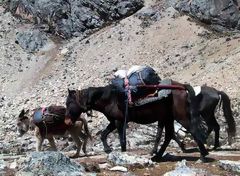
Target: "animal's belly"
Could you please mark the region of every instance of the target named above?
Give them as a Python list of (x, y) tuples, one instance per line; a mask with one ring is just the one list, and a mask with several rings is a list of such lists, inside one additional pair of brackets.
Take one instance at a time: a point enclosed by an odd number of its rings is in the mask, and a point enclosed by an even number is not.
[(160, 117), (152, 114), (150, 115), (144, 115), (146, 116), (142, 115), (130, 116), (129, 121), (130, 121), (141, 124), (150, 124), (160, 120), (161, 122), (161, 119), (159, 118)]

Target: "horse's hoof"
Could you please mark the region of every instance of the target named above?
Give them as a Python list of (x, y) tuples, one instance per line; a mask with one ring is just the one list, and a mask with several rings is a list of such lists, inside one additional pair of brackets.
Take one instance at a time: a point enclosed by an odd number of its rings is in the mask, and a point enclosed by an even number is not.
[(150, 159), (154, 162), (160, 162), (161, 161), (161, 157), (160, 157), (156, 155), (154, 156)]
[(122, 152), (126, 152), (126, 148), (121, 150)]
[(73, 159), (75, 158), (78, 158), (79, 156), (79, 154), (75, 154), (73, 155), (68, 157)]
[(107, 153), (108, 154), (112, 152), (112, 149), (109, 148), (104, 150), (106, 154)]
[(187, 151), (184, 144), (180, 144), (182, 145), (180, 147), (183, 153), (186, 153)]
[(212, 150), (216, 150), (221, 146), (219, 144), (217, 145), (215, 145), (212, 149)]
[(153, 149), (150, 153), (151, 157), (152, 156), (158, 152), (154, 150)]
[(215, 151), (219, 148), (215, 146), (216, 147), (214, 147), (211, 149)]

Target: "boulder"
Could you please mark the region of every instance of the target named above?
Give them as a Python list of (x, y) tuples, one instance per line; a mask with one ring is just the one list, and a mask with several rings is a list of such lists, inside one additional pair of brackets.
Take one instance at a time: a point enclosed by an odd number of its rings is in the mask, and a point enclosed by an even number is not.
[(29, 52), (35, 52), (42, 48), (43, 47), (50, 41), (46, 35), (38, 30), (34, 29), (28, 29), (30, 30), (20, 31), (18, 32), (16, 36), (16, 40), (15, 42), (20, 45), (23, 49)]
[(165, 173), (164, 176), (210, 176), (210, 174), (205, 171), (201, 169), (191, 168), (186, 165), (186, 160), (182, 160), (182, 161), (177, 163), (176, 166), (175, 170)]
[(219, 162), (219, 166), (224, 169), (226, 170), (240, 173), (240, 161), (236, 161), (224, 160), (220, 160)]
[(178, 11), (186, 13), (195, 18), (207, 24), (211, 24), (214, 29), (220, 31), (224, 31), (227, 29), (235, 29), (239, 30), (240, 28), (240, 14), (239, 7), (237, 1), (233, 0), (190, 0), (192, 1), (187, 0), (183, 0), (181, 1), (175, 0), (174, 6)]
[(70, 160), (70, 158), (66, 157), (66, 156), (59, 152), (45, 151), (47, 152), (33, 152), (29, 154), (27, 158), (25, 158), (21, 161), (19, 161), (19, 165), (17, 166), (21, 169), (15, 174), (19, 176), (24, 175), (59, 175), (63, 176), (67, 175), (76, 176), (86, 175), (85, 173), (85, 169), (80, 165)]
[(137, 165), (148, 166), (153, 164), (153, 162), (149, 159), (143, 156), (136, 155), (132, 154), (130, 155), (127, 153), (117, 152), (113, 152), (108, 155), (108, 160), (109, 160), (113, 163), (115, 164), (113, 165)]

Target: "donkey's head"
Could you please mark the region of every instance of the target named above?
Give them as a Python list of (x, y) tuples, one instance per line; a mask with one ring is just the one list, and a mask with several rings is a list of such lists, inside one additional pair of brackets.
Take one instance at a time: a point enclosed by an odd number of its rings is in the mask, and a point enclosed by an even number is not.
[(28, 116), (29, 112), (29, 110), (25, 111), (24, 108), (19, 115), (17, 119), (17, 132), (19, 137), (23, 136), (29, 129), (30, 127), (30, 120)]

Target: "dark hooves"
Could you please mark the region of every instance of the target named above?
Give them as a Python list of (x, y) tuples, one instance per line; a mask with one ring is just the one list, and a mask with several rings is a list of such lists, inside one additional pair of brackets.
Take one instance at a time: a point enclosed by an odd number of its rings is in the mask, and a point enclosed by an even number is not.
[(78, 158), (80, 156), (78, 154), (74, 154), (76, 155), (69, 156), (69, 158), (74, 159), (74, 158)]
[(104, 152), (108, 154), (112, 152), (112, 149), (108, 148), (110, 149), (106, 149), (103, 151), (106, 151)]
[(156, 155), (150, 159), (154, 162), (160, 162), (162, 158), (163, 157), (160, 157)]
[(157, 152), (157, 151), (154, 150), (150, 152), (151, 157), (152, 156), (158, 153)]

